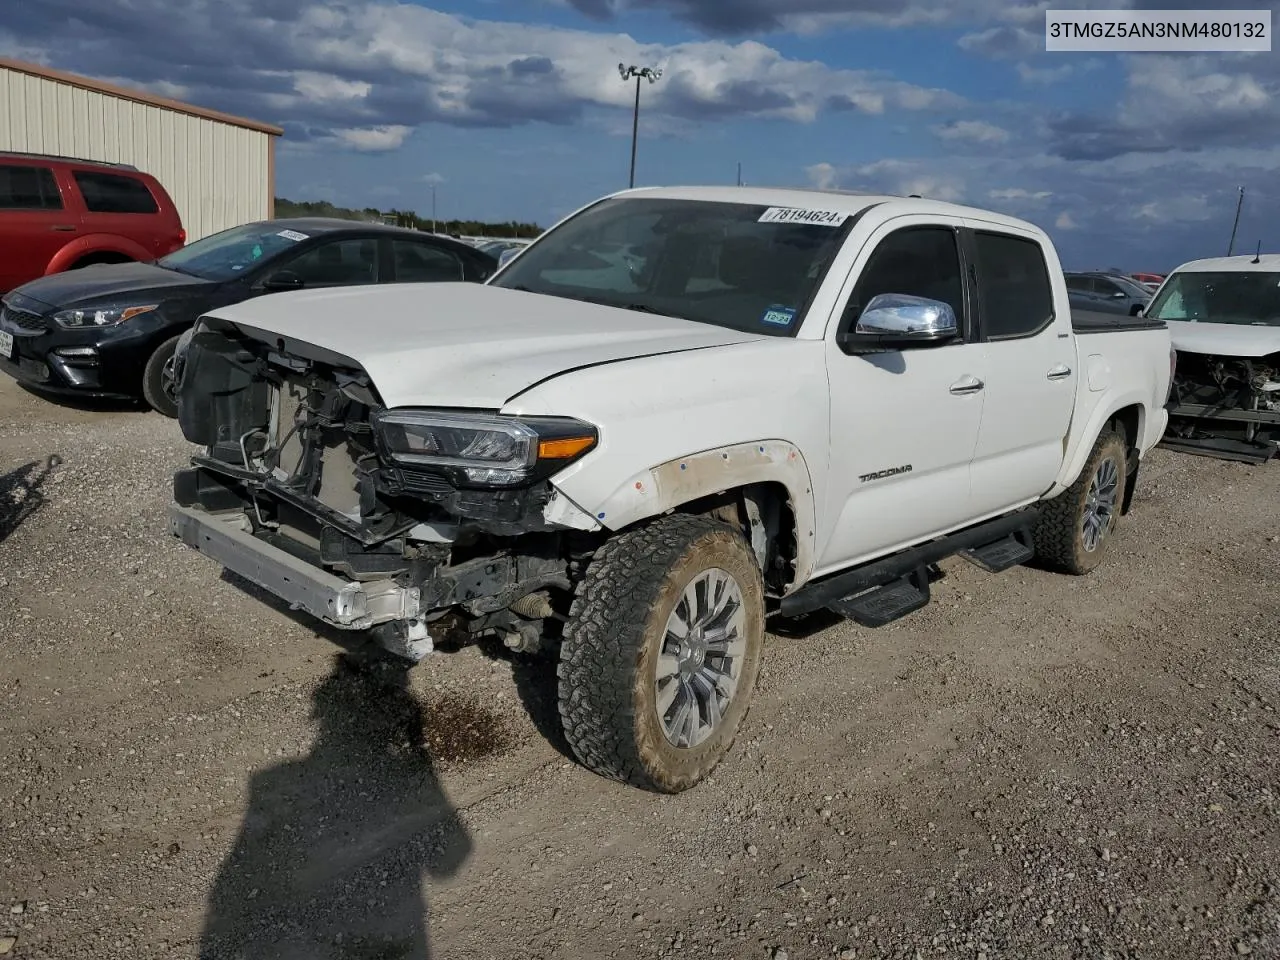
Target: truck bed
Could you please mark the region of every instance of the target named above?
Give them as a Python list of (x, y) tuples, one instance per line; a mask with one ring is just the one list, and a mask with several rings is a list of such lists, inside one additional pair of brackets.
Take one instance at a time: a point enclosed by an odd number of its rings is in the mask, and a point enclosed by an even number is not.
[(1128, 331), (1157, 330), (1166, 328), (1164, 321), (1142, 317), (1089, 311), (1071, 310), (1071, 319), (1073, 330), (1078, 335)]

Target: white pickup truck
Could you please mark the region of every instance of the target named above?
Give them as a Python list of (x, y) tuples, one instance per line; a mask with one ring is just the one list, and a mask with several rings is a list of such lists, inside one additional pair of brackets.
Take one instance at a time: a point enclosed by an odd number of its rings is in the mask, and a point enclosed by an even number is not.
[(172, 533), (236, 573), (333, 626), (366, 631), (410, 661), (443, 643), (498, 634), (515, 650), (557, 655), (560, 711), (569, 744), (590, 770), (651, 789), (675, 793), (699, 782), (728, 749), (753, 694), (768, 615), (795, 616), (827, 608), (866, 626), (882, 625), (925, 605), (941, 559), (958, 554), (993, 572), (1033, 559), (1081, 575), (1097, 565), (1129, 503), (1141, 458), (1162, 437), (1172, 360), (1166, 325), (1143, 318), (1072, 315), (1055, 247), (1034, 225), (991, 213), (922, 199), (756, 188), (627, 190), (576, 211), (515, 258), (489, 282), (297, 291), (217, 310), (202, 319), (180, 360), (180, 422), (187, 439), (207, 449), (175, 477)]

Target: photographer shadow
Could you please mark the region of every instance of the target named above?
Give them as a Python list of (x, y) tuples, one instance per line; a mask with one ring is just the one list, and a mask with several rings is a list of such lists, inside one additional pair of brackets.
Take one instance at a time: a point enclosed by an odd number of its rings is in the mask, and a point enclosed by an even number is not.
[(430, 956), (424, 875), (439, 879), (455, 874), (470, 853), (471, 842), (439, 782), (426, 749), (422, 708), (407, 687), (407, 670), (395, 664), (364, 662), (343, 653), (335, 657), (332, 671), (313, 693), (313, 716), (320, 728), (309, 754), (251, 775), (247, 810), (240, 833), (212, 888), (199, 957), (205, 960), (424, 960)]

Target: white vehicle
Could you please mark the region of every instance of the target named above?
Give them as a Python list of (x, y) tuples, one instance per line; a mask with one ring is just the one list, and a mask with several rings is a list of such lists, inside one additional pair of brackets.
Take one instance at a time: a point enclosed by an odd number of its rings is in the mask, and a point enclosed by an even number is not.
[(1145, 315), (1167, 323), (1178, 358), (1169, 413), (1171, 422), (1164, 444), (1186, 452), (1254, 463), (1266, 462), (1280, 452), (1280, 254), (1195, 260), (1179, 267), (1164, 282)]
[(957, 553), (994, 572), (1032, 559), (1078, 575), (1096, 567), (1129, 503), (1141, 458), (1162, 436), (1171, 364), (1168, 330), (1145, 318), (1070, 315), (1060, 260), (1046, 233), (1018, 219), (927, 200), (753, 188), (627, 190), (581, 209), (535, 242), (486, 284), (435, 284), (288, 293), (218, 310), (201, 320), (182, 372), (180, 422), (188, 439), (208, 449), (175, 478), (174, 535), (218, 562), (329, 624), (374, 634), (403, 657), (420, 660), (438, 642), (500, 634), (512, 649), (558, 656), (560, 715), (576, 756), (597, 773), (658, 791), (682, 791), (705, 777), (732, 743), (755, 685), (768, 615), (795, 616), (828, 608), (869, 627), (887, 623), (927, 604), (938, 561)]

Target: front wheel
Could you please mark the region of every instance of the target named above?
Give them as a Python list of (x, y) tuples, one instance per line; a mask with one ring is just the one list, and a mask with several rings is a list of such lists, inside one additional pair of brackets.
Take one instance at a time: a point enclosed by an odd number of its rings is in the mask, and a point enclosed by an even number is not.
[(175, 336), (162, 343), (153, 353), (146, 364), (143, 374), (143, 396), (147, 403), (156, 411), (167, 417), (176, 418), (178, 414), (178, 406), (175, 373), (174, 369), (176, 349), (181, 336)]
[(764, 631), (763, 583), (756, 560), (741, 533), (726, 524), (705, 517), (674, 515), (612, 539), (599, 550), (580, 587), (562, 640), (559, 670), (559, 707), (566, 738), (581, 763), (600, 775), (659, 792), (676, 793), (696, 785), (709, 774), (729, 748), (746, 713), (759, 669)]
[(1097, 440), (1090, 456), (1075, 483), (1060, 495), (1044, 504), (1033, 534), (1036, 556), (1046, 565), (1062, 572), (1079, 575), (1090, 572), (1102, 561), (1119, 518), (1124, 496), (1128, 458), (1123, 435), (1113, 430), (1106, 430)]

